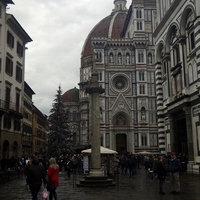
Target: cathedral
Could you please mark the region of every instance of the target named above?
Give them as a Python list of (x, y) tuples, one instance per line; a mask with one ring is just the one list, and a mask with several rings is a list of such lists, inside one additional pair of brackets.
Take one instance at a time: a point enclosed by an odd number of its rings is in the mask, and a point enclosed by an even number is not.
[(101, 20), (91, 31), (86, 39), (82, 50), (81, 59), (79, 91), (79, 98), (76, 110), (78, 118), (76, 135), (74, 133), (74, 141), (76, 144), (85, 145), (91, 144), (91, 138), (92, 132), (90, 126), (91, 120), (90, 97), (85, 91), (90, 82), (92, 67), (94, 62), (93, 55), (96, 55), (95, 63), (98, 74), (99, 85), (106, 90), (100, 96), (100, 105), (101, 121), (100, 125), (101, 139), (101, 145), (110, 148), (120, 153), (127, 152), (132, 152), (149, 151), (153, 153), (159, 153), (166, 154), (174, 151), (184, 157), (187, 165), (188, 171), (198, 172), (200, 163), (200, 60), (200, 42), (199, 37), (200, 33), (200, 0), (189, 1), (185, 0), (133, 0), (129, 8), (127, 10), (126, 0), (115, 0), (113, 9), (110, 15)]
[(92, 69), (94, 62), (98, 73), (98, 78), (99, 86), (105, 89), (104, 93), (100, 95), (100, 123), (101, 145), (115, 150), (119, 153), (130, 152), (148, 151), (158, 153), (159, 151), (159, 140), (156, 109), (156, 102), (155, 55), (153, 39), (153, 31), (155, 27), (156, 7), (156, 0), (133, 0), (129, 8), (127, 8), (126, 0), (114, 0), (114, 7), (109, 15), (96, 24), (96, 25), (89, 33), (86, 39), (82, 50), (81, 57), (79, 90), (75, 88), (68, 91), (63, 94), (63, 100), (69, 111), (69, 127), (73, 134), (73, 139), (74, 145), (81, 146), (86, 146), (91, 144), (91, 137), (92, 133), (91, 126), (91, 107), (90, 96), (85, 92), (90, 82)]
[(188, 169), (199, 173), (200, 155), (200, 82), (200, 47), (200, 0), (194, 0), (190, 1), (184, 0), (172, 0), (168, 1), (162, 0), (157, 0), (157, 15), (156, 28), (153, 34), (155, 39), (156, 71), (157, 110), (159, 133), (162, 145), (160, 147), (161, 152), (169, 152), (174, 151), (186, 156), (188, 163)]

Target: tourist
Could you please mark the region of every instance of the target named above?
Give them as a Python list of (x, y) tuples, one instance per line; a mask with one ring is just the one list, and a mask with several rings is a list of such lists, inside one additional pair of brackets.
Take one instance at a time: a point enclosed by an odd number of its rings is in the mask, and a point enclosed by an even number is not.
[(163, 195), (166, 193), (163, 191), (163, 183), (166, 177), (166, 172), (165, 167), (163, 162), (163, 158), (161, 157), (159, 157), (157, 162), (155, 172), (157, 173), (159, 181), (159, 193)]
[(170, 193), (173, 194), (180, 194), (180, 186), (179, 173), (181, 169), (181, 164), (179, 160), (177, 159), (176, 154), (174, 151), (171, 155), (171, 159), (170, 163), (169, 170), (171, 174), (171, 178), (172, 190)]
[[(59, 185), (59, 180), (58, 176), (60, 169), (59, 165), (56, 163), (56, 159), (54, 158), (50, 158), (49, 163), (50, 165), (47, 172), (48, 179), (47, 184), (48, 186), (48, 183), (53, 182), (53, 188), (50, 188), (49, 191), (50, 192), (49, 196), (49, 200), (53, 200), (54, 197), (55, 200), (59, 199), (57, 197), (56, 189)], [(48, 187), (47, 188), (48, 190)]]
[(31, 164), (29, 166), (27, 176), (27, 182), (29, 185), (30, 190), (32, 195), (32, 200), (38, 200), (38, 193), (42, 184), (42, 180), (45, 188), (46, 186), (46, 184), (45, 171), (43, 166), (41, 162), (40, 164), (38, 157), (36, 156), (31, 156)]

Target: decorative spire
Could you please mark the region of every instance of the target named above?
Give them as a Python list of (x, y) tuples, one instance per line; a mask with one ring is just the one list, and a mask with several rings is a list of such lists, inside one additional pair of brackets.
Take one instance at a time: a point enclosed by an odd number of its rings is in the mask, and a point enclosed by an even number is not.
[(113, 12), (120, 11), (126, 11), (127, 10), (126, 5), (127, 1), (125, 0), (114, 0), (115, 9), (114, 7)]

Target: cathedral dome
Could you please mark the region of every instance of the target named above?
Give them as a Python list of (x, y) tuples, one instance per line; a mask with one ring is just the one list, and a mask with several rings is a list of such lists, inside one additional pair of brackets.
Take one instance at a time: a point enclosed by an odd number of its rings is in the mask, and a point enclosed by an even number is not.
[(122, 31), (124, 27), (125, 22), (127, 15), (126, 1), (124, 0), (116, 0), (114, 1), (115, 7), (110, 15), (101, 20), (91, 31), (88, 36), (83, 47), (82, 52), (82, 58), (85, 57), (92, 55), (93, 53), (91, 42), (91, 39), (94, 38), (105, 38), (118, 39), (122, 38), (120, 36)]
[(75, 88), (69, 90), (62, 95), (62, 101), (65, 103), (73, 102), (78, 103), (79, 101), (79, 88), (78, 90), (75, 86)]

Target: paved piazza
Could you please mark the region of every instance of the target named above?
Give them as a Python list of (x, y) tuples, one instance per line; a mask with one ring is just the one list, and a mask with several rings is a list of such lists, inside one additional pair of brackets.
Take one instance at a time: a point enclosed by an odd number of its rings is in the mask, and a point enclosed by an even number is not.
[[(135, 176), (131, 177), (127, 174), (119, 174), (119, 186), (114, 187), (110, 188), (88, 188), (76, 187), (76, 182), (78, 183), (80, 178), (82, 178), (79, 174), (76, 178), (76, 180), (71, 176), (70, 180), (67, 177), (66, 172), (62, 172), (59, 176), (60, 180), (60, 185), (57, 189), (58, 197), (59, 200), (122, 200), (179, 200), (200, 200), (200, 175), (184, 174), (180, 174), (181, 190), (180, 195), (171, 195), (170, 192), (171, 190), (170, 183), (164, 183), (164, 190), (166, 194), (161, 196), (158, 192), (158, 182), (149, 182), (146, 177), (145, 170), (142, 168)], [(25, 185), (25, 176), (20, 178), (15, 178), (8, 182), (4, 183), (0, 182), (0, 200), (32, 200), (31, 195), (28, 188)], [(42, 188), (39, 195), (39, 200), (42, 200), (41, 196)]]

